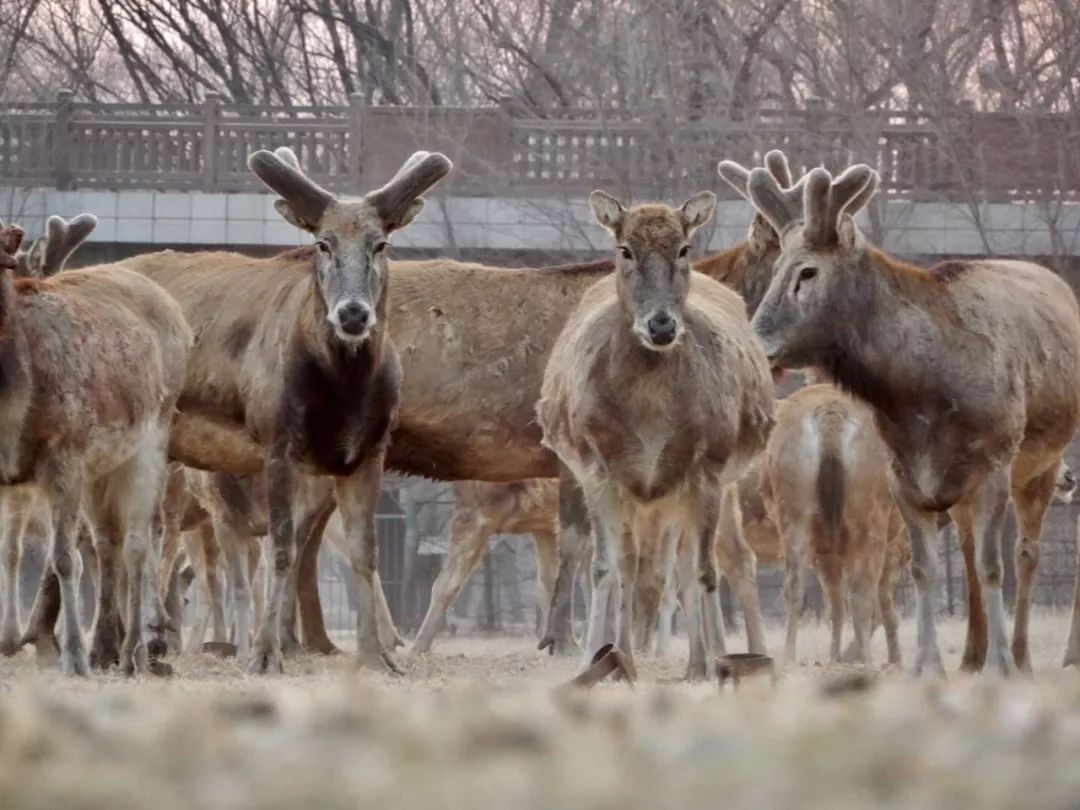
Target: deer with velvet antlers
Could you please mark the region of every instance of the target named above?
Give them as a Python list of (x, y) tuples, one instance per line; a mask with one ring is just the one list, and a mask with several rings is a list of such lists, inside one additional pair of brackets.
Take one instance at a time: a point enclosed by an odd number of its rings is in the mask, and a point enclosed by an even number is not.
[[(422, 195), (451, 170), (450, 160), (438, 153), (416, 152), (389, 183), (359, 199), (339, 199), (306, 177), (290, 149), (255, 152), (248, 161), (253, 172), (281, 198), (274, 205), (284, 219), (315, 236), (315, 244), (265, 260), (228, 253), (150, 254), (124, 262), (173, 293), (198, 337), (169, 446), (172, 458), (199, 469), (244, 474), (266, 472), (272, 552), (267, 562), (274, 575), (265, 613), (255, 638), (250, 668), (255, 672), (281, 669), (281, 627), (288, 626), (295, 599), (296, 548), (336, 503), (341, 512), (356, 585), (359, 663), (386, 671), (399, 671), (379, 642), (376, 627), (376, 545), (374, 515), (390, 433), (396, 424), (400, 382), (399, 358), (388, 334), (390, 272), (386, 248), (391, 234), (407, 225), (424, 206)], [(331, 477), (333, 492), (311, 484), (312, 477)]]
[[(978, 571), (987, 613), (988, 663), (998, 673), (1029, 667), (1028, 623), (1043, 520), (1054, 493), (1062, 456), (1080, 421), (1080, 310), (1070, 287), (1050, 270), (1024, 261), (985, 260), (953, 261), (925, 269), (905, 264), (867, 245), (851, 215), (852, 204), (875, 188), (878, 176), (868, 165), (853, 166), (835, 179), (823, 168), (812, 169), (801, 189), (783, 190), (768, 173), (755, 169), (749, 177), (749, 196), (782, 237), (775, 275), (752, 322), (773, 367), (815, 367), (872, 408), (876, 425), (891, 454), (891, 488), (910, 534), (917, 599), (918, 673), (935, 677), (943, 672), (935, 628), (939, 557), (933, 545), (940, 512), (948, 510), (962, 532), (974, 536)], [(1011, 651), (1006, 638), (1000, 539), (1010, 493), (1020, 529), (1016, 549), (1018, 588)], [(1080, 633), (1075, 614), (1066, 663), (1078, 663)]]

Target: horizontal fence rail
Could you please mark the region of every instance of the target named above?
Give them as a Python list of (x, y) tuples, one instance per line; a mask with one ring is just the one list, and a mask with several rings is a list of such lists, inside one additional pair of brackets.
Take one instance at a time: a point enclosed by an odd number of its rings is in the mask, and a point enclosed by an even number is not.
[(247, 156), (256, 149), (287, 145), (296, 150), (310, 175), (331, 188), (356, 190), (388, 179), (406, 155), (419, 148), (446, 151), (458, 164), (451, 183), (455, 193), (512, 196), (579, 195), (599, 185), (642, 193), (664, 193), (702, 186), (720, 187), (714, 167), (724, 157), (755, 165), (769, 148), (784, 148), (798, 171), (821, 164), (835, 170), (857, 160), (878, 166), (886, 193), (907, 199), (1007, 201), (1011, 200), (1080, 199), (1080, 116), (1030, 113), (985, 113), (963, 108), (942, 119), (911, 113), (838, 113), (814, 103), (808, 109), (763, 111), (735, 120), (706, 115), (685, 121), (662, 110), (560, 110), (543, 117), (521, 115), (511, 106), (479, 108), (367, 107), (358, 96), (342, 107), (280, 107), (227, 104), (213, 95), (200, 104), (142, 105), (79, 103), (63, 92), (53, 104), (8, 104), (0, 109), (0, 183), (24, 187), (186, 190), (229, 192), (263, 190), (246, 166)]

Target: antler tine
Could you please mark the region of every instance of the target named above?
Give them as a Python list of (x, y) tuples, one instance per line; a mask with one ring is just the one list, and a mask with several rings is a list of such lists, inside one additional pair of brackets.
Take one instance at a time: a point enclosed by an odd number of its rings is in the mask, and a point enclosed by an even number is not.
[(778, 149), (774, 149), (765, 154), (764, 161), (765, 166), (774, 177), (782, 188), (788, 188), (792, 186), (792, 175), (790, 169), (789, 162), (784, 152)]
[(830, 234), (835, 232), (835, 218), (829, 215), (832, 177), (826, 169), (820, 166), (813, 169), (808, 173), (803, 191), (803, 207), (804, 221), (803, 232), (805, 239), (813, 245), (828, 241)]
[(880, 175), (876, 170), (870, 169), (870, 176), (863, 186), (850, 200), (844, 208), (843, 211), (853, 216), (866, 207), (875, 194), (878, 188), (880, 180)]
[(802, 214), (801, 196), (803, 188), (804, 179), (790, 188), (781, 188), (776, 178), (768, 168), (758, 167), (751, 171), (748, 186), (749, 196), (754, 205), (778, 233), (783, 233), (784, 229), (799, 218)]
[(748, 200), (750, 199), (747, 188), (750, 175), (750, 171), (735, 161), (726, 159), (719, 162), (717, 170), (721, 178), (725, 180), (732, 188), (744, 198)]
[(857, 164), (850, 167), (834, 180), (824, 168), (816, 168), (809, 174), (804, 199), (805, 221), (804, 234), (809, 242), (824, 243), (830, 241), (836, 233), (840, 216), (845, 213), (853, 215), (868, 202), (876, 189), (877, 173), (870, 167), (864, 164)]
[(285, 145), (274, 150), (274, 154), (279, 158), (297, 171), (303, 174), (303, 171), (300, 166), (299, 160), (295, 152), (290, 148)]
[(453, 166), (452, 162), (443, 154), (418, 151), (408, 158), (392, 179), (382, 187), (366, 195), (366, 199), (373, 204), (379, 216), (391, 228), (397, 227), (402, 221), (407, 221), (407, 215), (411, 207), (427, 191), (449, 173)]
[[(335, 200), (334, 196), (310, 179), (299, 167), (294, 153), (284, 147), (275, 152), (259, 150), (248, 157), (248, 166), (262, 182), (281, 197), (300, 223), (310, 231), (317, 228), (327, 207)], [(280, 153), (283, 148), (286, 152), (284, 158)]]
[(72, 254), (93, 231), (98, 221), (94, 215), (83, 213), (68, 221), (58, 216), (51, 216), (47, 223), (47, 231), (43, 247), (44, 255), (41, 271), (42, 276), (47, 277), (61, 271)]

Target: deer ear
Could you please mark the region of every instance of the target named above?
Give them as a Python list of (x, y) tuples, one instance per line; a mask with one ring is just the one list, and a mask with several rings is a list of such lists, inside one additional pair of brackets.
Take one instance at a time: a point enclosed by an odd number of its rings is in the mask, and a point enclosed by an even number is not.
[(689, 198), (682, 206), (680, 210), (682, 221), (688, 237), (709, 221), (715, 209), (716, 195), (710, 191), (703, 191)]
[(848, 252), (857, 252), (863, 249), (865, 242), (863, 235), (850, 214), (846, 213), (842, 213), (839, 217), (837, 223), (837, 237), (838, 243), (841, 249)]
[(775, 230), (765, 217), (758, 212), (753, 218), (750, 226), (747, 239), (750, 251), (753, 255), (760, 256), (765, 254), (773, 247), (778, 247), (778, 236)]
[(412, 201), (402, 214), (398, 218), (396, 222), (391, 224), (387, 223), (387, 233), (402, 228), (409, 224), (423, 209), (425, 205), (425, 199), (421, 197)]
[(597, 222), (615, 235), (624, 218), (626, 211), (620, 202), (613, 196), (601, 190), (593, 190), (589, 196), (589, 202)]
[(313, 233), (317, 230), (318, 223), (308, 223), (302, 220), (288, 203), (283, 199), (277, 199), (274, 203), (274, 208), (282, 218), (297, 228)]

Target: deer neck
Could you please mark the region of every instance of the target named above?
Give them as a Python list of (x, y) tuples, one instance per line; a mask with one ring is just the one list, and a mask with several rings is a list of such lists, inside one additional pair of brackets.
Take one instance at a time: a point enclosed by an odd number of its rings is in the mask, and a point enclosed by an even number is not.
[(814, 364), (823, 370), (841, 387), (866, 402), (892, 421), (900, 421), (903, 410), (926, 408), (930, 400), (938, 401), (950, 386), (939, 372), (939, 361), (944, 355), (939, 309), (942, 301), (911, 268), (903, 267), (867, 253), (853, 271), (854, 285), (844, 307), (846, 314), (836, 320), (841, 324)]

